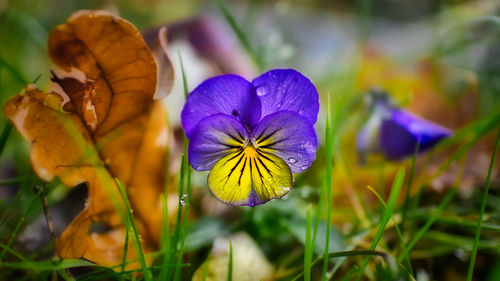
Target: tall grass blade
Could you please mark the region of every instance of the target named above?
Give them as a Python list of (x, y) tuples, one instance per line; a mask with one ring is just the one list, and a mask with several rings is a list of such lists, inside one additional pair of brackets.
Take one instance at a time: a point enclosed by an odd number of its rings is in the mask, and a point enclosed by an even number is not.
[(400, 263), (408, 255), (411, 250), (424, 234), (436, 220), (441, 213), (451, 200), (455, 194), (457, 190), (455, 187), (452, 187), (447, 193), (441, 202), (436, 209), (435, 209), (426, 222), (423, 227), (422, 226), (414, 237), (408, 244), (396, 261)]
[(413, 178), (415, 169), (416, 160), (418, 153), (420, 144), (418, 141), (414, 152), (414, 153), (412, 157), (411, 167), (408, 180), (406, 192), (405, 196), (405, 200), (403, 205), (402, 214), (401, 229), (401, 233), (404, 234), (405, 225), (407, 212), (409, 203), (410, 191), (413, 182)]
[(263, 61), (259, 55), (255, 51), (252, 47), (250, 41), (244, 32), (238, 24), (233, 16), (229, 11), (224, 1), (222, 0), (214, 0), (216, 4), (238, 38), (239, 41), (245, 50), (249, 55), (252, 59), (261, 72), (264, 68)]
[(186, 101), (189, 94), (187, 78), (186, 74), (182, 57), (181, 53), (179, 52), (178, 54), (180, 63), (182, 76), (183, 86), (183, 90)]
[(174, 280), (180, 280), (180, 267), (182, 259), (184, 252), (184, 243), (186, 235), (185, 227), (187, 220), (190, 201), (190, 191), (191, 171), (188, 163), (185, 161), (185, 165), (184, 170), (181, 176), (186, 178), (185, 182), (186, 187), (185, 192), (182, 196), (181, 203), (184, 207), (184, 218), (182, 222), (180, 233), (180, 245), (178, 250), (177, 259), (176, 269), (175, 273)]
[(310, 281), (311, 279), (311, 267), (312, 257), (313, 247), (311, 233), (311, 229), (312, 225), (311, 220), (311, 206), (308, 206), (308, 207), (306, 211), (306, 235), (305, 244), (304, 265), (304, 281)]
[(80, 267), (100, 267), (94, 263), (84, 260), (64, 259), (66, 260), (62, 260), (52, 261), (54, 260), (46, 261), (28, 261), (28, 260), (20, 262), (12, 262), (0, 263), (0, 266), (7, 268), (18, 269), (24, 269), (36, 271), (58, 270), (63, 269), (73, 268)]
[[(390, 219), (391, 219), (393, 223), (399, 239), (400, 244), (400, 248), (403, 249), (405, 245), (405, 243), (402, 232), (399, 227), (394, 217), (391, 214)], [(372, 187), (368, 186), (367, 187), (378, 199), (385, 209), (387, 209), (387, 205), (385, 201), (383, 199)], [(413, 271), (409, 258), (406, 260), (409, 272), (413, 275)]]
[(124, 272), (125, 270), (125, 269), (127, 258), (128, 249), (130, 228), (130, 218), (128, 215), (127, 218), (125, 222), (125, 240), (124, 244), (122, 261), (121, 266), (121, 272)]
[(357, 266), (353, 266), (341, 280), (342, 281), (347, 281), (351, 280), (351, 279), (356, 273), (359, 269), (359, 267)]
[(17, 184), (22, 183), (28, 180), (29, 178), (29, 176), (19, 176), (21, 177), (17, 177), (1, 180), (0, 181), (0, 186), (10, 185), (13, 184)]
[(20, 72), (13, 66), (11, 65), (1, 57), (0, 58), (0, 66), (4, 67), (7, 71), (8, 70), (17, 81), (24, 85), (25, 85), (29, 83), (29, 80)]
[(500, 113), (498, 113), (489, 118), (485, 118), (485, 120), (481, 120), (474, 124), (469, 127), (469, 126), (459, 133), (458, 136), (454, 136), (449, 142), (443, 142), (443, 145), (438, 145), (439, 148), (446, 147), (451, 143), (455, 142), (455, 140), (464, 138), (470, 134), (472, 134), (472, 139), (470, 140), (464, 145), (457, 150), (452, 156), (448, 158), (446, 162), (441, 165), (434, 174), (430, 176), (429, 181), (431, 181), (440, 175), (444, 170), (448, 169), (450, 165), (458, 159), (462, 157), (469, 149), (472, 146), (478, 141), (486, 134), (492, 130), (492, 129), (496, 128), (500, 121)]
[(168, 260), (170, 249), (170, 233), (169, 226), (168, 207), (166, 198), (166, 194), (162, 194), (160, 198), (161, 202), (162, 210), (162, 232), (161, 245), (161, 249), (163, 253), (163, 258), (162, 267), (160, 271), (160, 278), (159, 280), (163, 281), (167, 281), (167, 268)]
[[(400, 193), (403, 183), (405, 175), (405, 171), (404, 168), (400, 168), (398, 171), (393, 183), (388, 203), (383, 213), (381, 221), (380, 221), (378, 230), (373, 240), (371, 245), (370, 250), (375, 250), (384, 232), (387, 223), (392, 215), (393, 210)], [(364, 272), (369, 262), (370, 256), (367, 256), (364, 261), (361, 267), (358, 275), (356, 280), (360, 280), (360, 279)]]
[[(6, 251), (13, 255), (13, 256), (17, 258), (22, 262), (24, 262), (26, 259), (19, 253), (8, 247), (7, 246), (7, 245), (0, 244), (0, 248), (1, 248)], [(0, 280), (2, 280), (1, 278)]]
[(467, 281), (471, 281), (473, 276), (474, 268), (478, 247), (483, 220), (490, 184), (491, 176), (499, 144), (500, 136), (500, 130), (499, 130), (496, 141), (494, 150), (491, 159), (486, 180), (485, 187), (483, 192), (480, 210), (477, 226), (474, 239), (473, 248), (471, 254), (470, 262), (468, 268)]
[(40, 192), (37, 192), (35, 197), (33, 198), (28, 207), (19, 220), (16, 226), (5, 246), (0, 254), (0, 262), (2, 261), (5, 255), (12, 244), (17, 236), (21, 228), (26, 220), (29, 213), (34, 206), (35, 203), (40, 195)]
[[(184, 152), (181, 170), (180, 176), (181, 178), (180, 184), (181, 186), (179, 190), (182, 188), (184, 190), (184, 186), (185, 184), (185, 190), (186, 191), (182, 191), (182, 196), (180, 197), (179, 214), (184, 206), (184, 218), (182, 221), (178, 221), (178, 223), (183, 223), (180, 226), (178, 234), (179, 234), (178, 239), (180, 239), (180, 243), (179, 247), (176, 247), (177, 251), (177, 260), (175, 269), (174, 280), (176, 281), (180, 280), (181, 275), (181, 269), (180, 267), (182, 260), (184, 252), (185, 231), (185, 227), (188, 215), (189, 206), (190, 200), (191, 170), (187, 159), (186, 161), (188, 150), (189, 141), (185, 136), (184, 141)], [(179, 57), (181, 66), (182, 74), (184, 94), (186, 101), (189, 93), (186, 73), (184, 67), (181, 54), (179, 52)], [(176, 241), (176, 245), (178, 244)]]
[(9, 136), (12, 130), (12, 124), (9, 122), (7, 122), (4, 127), (0, 136), (0, 156), (1, 156), (4, 149)]
[[(125, 189), (122, 183), (116, 178), (115, 180), (125, 204), (126, 209), (127, 213), (127, 217), (126, 221), (130, 222), (129, 225), (132, 231), (134, 240), (134, 245), (139, 257), (139, 261), (140, 261), (142, 272), (146, 281), (152, 281), (152, 276), (147, 266), (143, 251), (142, 246), (140, 242), (140, 238), (134, 218), (130, 203), (127, 196)], [(131, 231), (128, 228), (127, 231)]]
[(330, 235), (331, 213), (331, 202), (332, 198), (331, 194), (332, 182), (332, 155), (333, 147), (331, 115), (331, 97), (329, 94), (328, 97), (327, 110), (325, 135), (326, 163), (325, 179), (326, 195), (327, 210), (326, 233), (325, 246), (323, 258), (323, 265), (321, 279), (322, 281), (326, 279), (326, 274), (328, 266), (329, 239)]
[[(181, 165), (180, 169), (181, 169), (179, 178), (178, 201), (178, 208), (177, 213), (176, 224), (174, 229), (174, 233), (171, 242), (171, 249), (172, 247), (171, 255), (169, 258), (169, 263), (173, 262), (176, 258), (178, 254), (179, 248), (179, 240), (181, 233), (182, 229), (181, 225), (182, 215), (182, 206), (183, 208), (182, 200), (184, 189), (183, 190), (184, 185), (185, 163), (185, 155), (183, 154), (181, 158)], [(167, 272), (167, 279), (170, 280), (171, 272), (171, 267)]]
[(326, 185), (325, 180), (323, 180), (322, 185), (320, 190), (320, 194), (317, 206), (315, 217), (314, 227), (311, 241), (312, 245), (316, 245), (316, 241), (317, 233), (320, 221), (321, 212), (322, 208), (321, 208), (325, 199)]

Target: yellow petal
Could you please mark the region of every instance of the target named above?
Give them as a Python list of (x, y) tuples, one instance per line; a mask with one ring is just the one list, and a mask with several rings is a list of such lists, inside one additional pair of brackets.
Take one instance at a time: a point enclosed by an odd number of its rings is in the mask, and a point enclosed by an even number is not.
[(224, 157), (216, 163), (209, 175), (208, 180), (209, 187), (214, 195), (222, 202), (234, 205), (247, 205), (252, 206), (264, 203), (270, 200), (284, 196), (291, 188), (293, 184), (293, 179), (291, 171), (287, 164), (280, 158), (272, 154), (260, 150), (251, 145), (249, 145)]

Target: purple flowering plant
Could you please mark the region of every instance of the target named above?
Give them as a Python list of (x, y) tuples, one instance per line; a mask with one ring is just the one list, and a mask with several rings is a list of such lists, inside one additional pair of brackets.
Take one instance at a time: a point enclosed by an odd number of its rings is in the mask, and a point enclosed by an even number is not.
[(188, 161), (196, 171), (210, 171), (208, 178), (209, 189), (219, 201), (228, 204), (254, 206), (285, 195), (290, 191), (293, 185), (293, 173), (300, 173), (307, 169), (315, 159), (317, 144), (317, 137), (313, 126), (316, 121), (319, 108), (318, 93), (312, 82), (300, 73), (292, 69), (274, 69), (261, 75), (250, 82), (237, 75), (229, 74), (217, 76), (206, 80), (189, 94), (181, 115), (182, 125), (189, 140)]
[(358, 133), (356, 141), (356, 145), (360, 158), (361, 162), (365, 162), (366, 154), (373, 153), (377, 153), (382, 154), (387, 160), (399, 160), (412, 155), (417, 151), (419, 153), (429, 150), (442, 140), (452, 135), (452, 131), (431, 121), (427, 120), (412, 113), (396, 106), (387, 92), (377, 89), (372, 89), (367, 96), (367, 104), (371, 110), (370, 116), (365, 124)]

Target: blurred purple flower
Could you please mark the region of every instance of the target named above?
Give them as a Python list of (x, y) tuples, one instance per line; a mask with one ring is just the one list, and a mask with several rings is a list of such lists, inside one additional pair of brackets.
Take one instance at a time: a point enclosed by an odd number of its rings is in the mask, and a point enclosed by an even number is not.
[(189, 96), (181, 114), (182, 124), (187, 136), (190, 140), (189, 149), (189, 161), (193, 168), (199, 171), (211, 170), (208, 179), (209, 188), (218, 200), (229, 204), (254, 206), (285, 195), (293, 187), (293, 173), (302, 172), (309, 167), (315, 158), (317, 139), (313, 126), (316, 121), (319, 108), (318, 93), (314, 85), (303, 75), (293, 69), (276, 69), (265, 73), (250, 82), (237, 75), (221, 75), (208, 79), (198, 86)]
[(408, 111), (401, 109), (394, 105), (388, 93), (380, 90), (372, 90), (368, 97), (368, 102), (371, 108), (371, 115), (358, 134), (356, 141), (356, 147), (360, 156), (361, 162), (365, 162), (366, 156), (370, 153), (380, 153), (390, 160), (399, 160), (414, 154), (418, 147), (418, 153), (421, 153), (431, 148), (443, 139), (452, 135), (452, 131), (428, 120), (422, 118)]

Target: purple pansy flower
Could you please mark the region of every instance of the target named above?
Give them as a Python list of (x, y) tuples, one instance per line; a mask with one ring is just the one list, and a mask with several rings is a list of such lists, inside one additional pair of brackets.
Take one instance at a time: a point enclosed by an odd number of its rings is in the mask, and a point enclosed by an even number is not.
[(227, 204), (254, 206), (285, 195), (293, 187), (293, 173), (303, 172), (314, 161), (317, 144), (317, 139), (313, 126), (316, 121), (319, 108), (318, 93), (314, 85), (303, 75), (293, 69), (276, 69), (267, 72), (250, 82), (239, 76), (230, 74), (217, 76), (204, 81), (189, 95), (181, 115), (182, 124), (189, 140), (188, 160), (194, 169), (200, 171), (210, 171), (208, 178), (208, 186), (217, 199)]
[(428, 120), (422, 118), (408, 111), (401, 109), (394, 105), (388, 93), (377, 89), (370, 92), (368, 96), (368, 103), (371, 108), (371, 114), (368, 120), (357, 135), (356, 146), (362, 163), (367, 154), (373, 152), (383, 154), (388, 160), (399, 160), (412, 155), (418, 147), (418, 152), (421, 153), (431, 148), (443, 139), (452, 135), (452, 131)]

